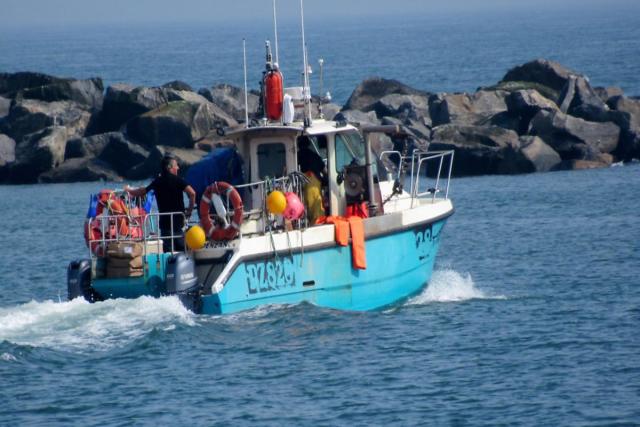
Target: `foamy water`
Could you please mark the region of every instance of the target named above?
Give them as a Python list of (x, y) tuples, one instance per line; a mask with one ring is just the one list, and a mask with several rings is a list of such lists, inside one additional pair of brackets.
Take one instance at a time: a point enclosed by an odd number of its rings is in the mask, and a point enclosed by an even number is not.
[(195, 325), (194, 315), (184, 308), (176, 297), (153, 298), (149, 297), (142, 297), (134, 300), (120, 299), (91, 304), (81, 299), (65, 302), (46, 301), (42, 302), (32, 301), (26, 304), (8, 308), (0, 309), (0, 342), (5, 340), (15, 344), (71, 351), (105, 350), (123, 346), (159, 328), (164, 330), (174, 328), (176, 324)]
[(406, 305), (421, 305), (436, 302), (456, 302), (475, 299), (480, 299), (495, 298), (502, 299), (502, 296), (489, 296), (484, 292), (476, 287), (474, 281), (469, 273), (462, 274), (452, 269), (435, 270), (428, 285), (419, 295), (410, 299)]

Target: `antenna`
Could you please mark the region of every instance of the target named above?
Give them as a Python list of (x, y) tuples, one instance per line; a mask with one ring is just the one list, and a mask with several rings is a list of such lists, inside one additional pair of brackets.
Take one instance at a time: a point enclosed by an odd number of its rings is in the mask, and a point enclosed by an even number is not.
[(248, 99), (247, 76), (247, 72), (246, 49), (246, 41), (247, 40), (243, 39), (243, 48), (244, 70), (244, 92), (245, 104), (245, 127), (247, 128), (249, 127), (248, 110)]
[(309, 82), (308, 67), (306, 47), (305, 37), (304, 16), (304, 9), (303, 0), (300, 0), (301, 18), (302, 41), (303, 57), (303, 88), (304, 110), (304, 122), (305, 126), (310, 126), (311, 122), (310, 95), (310, 87)]
[(276, 62), (279, 66), (280, 65), (279, 61), (278, 44), (278, 38), (277, 23), (276, 4), (276, 0), (273, 0), (273, 11), (274, 31), (275, 53), (275, 64)]
[(320, 76), (319, 74), (320, 83), (319, 81), (320, 89), (319, 109), (319, 113), (320, 119), (324, 119), (324, 115), (322, 110), (323, 98), (323, 70), (324, 60), (325, 59), (321, 58), (318, 60), (320, 71)]

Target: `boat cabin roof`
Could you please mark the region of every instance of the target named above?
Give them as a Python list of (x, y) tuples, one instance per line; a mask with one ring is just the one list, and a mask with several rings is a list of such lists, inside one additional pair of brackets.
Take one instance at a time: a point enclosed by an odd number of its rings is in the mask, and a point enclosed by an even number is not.
[(305, 127), (300, 121), (289, 125), (268, 125), (237, 129), (230, 131), (225, 135), (234, 139), (239, 139), (249, 137), (248, 139), (256, 138), (266, 136), (274, 136), (278, 134), (286, 134), (288, 133), (301, 135), (305, 134), (311, 136), (335, 133), (349, 131), (358, 131), (353, 125), (337, 122), (317, 119), (312, 122), (311, 126)]

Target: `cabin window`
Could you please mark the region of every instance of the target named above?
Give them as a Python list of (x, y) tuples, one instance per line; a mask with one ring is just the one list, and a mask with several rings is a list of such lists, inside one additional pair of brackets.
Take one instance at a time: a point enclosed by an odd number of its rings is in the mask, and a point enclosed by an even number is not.
[[(363, 140), (358, 133), (352, 132), (354, 133), (343, 133), (335, 135), (335, 151), (336, 163), (335, 161), (336, 172), (341, 172), (346, 166), (353, 165), (365, 165), (366, 161), (365, 154), (365, 145)], [(375, 162), (374, 164), (374, 173), (375, 171)]]
[(264, 179), (265, 177), (278, 178), (286, 175), (286, 151), (284, 143), (263, 143), (258, 146), (257, 154), (258, 162), (258, 171), (260, 179)]

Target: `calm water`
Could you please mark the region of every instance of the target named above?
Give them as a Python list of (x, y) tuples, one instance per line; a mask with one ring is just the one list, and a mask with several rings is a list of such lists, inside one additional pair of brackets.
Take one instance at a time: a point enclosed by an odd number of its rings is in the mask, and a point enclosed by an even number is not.
[[(540, 57), (555, 60), (589, 76), (595, 86), (620, 85), (629, 95), (640, 95), (640, 5), (631, 1), (624, 7), (617, 6), (602, 10), (562, 7), (513, 12), (474, 14), (465, 11), (454, 15), (435, 14), (402, 19), (325, 20), (320, 22), (310, 17), (307, 28), (310, 62), (315, 66), (319, 57), (325, 58), (325, 90), (332, 91), (335, 101), (342, 105), (359, 82), (371, 75), (394, 78), (420, 89), (436, 92), (473, 91), (478, 87), (495, 84), (512, 67)], [(42, 28), (0, 29), (0, 72), (31, 70), (66, 76), (81, 77), (102, 76), (106, 83), (125, 82), (147, 85), (159, 85), (175, 79), (186, 81), (196, 89), (222, 82), (243, 86), (242, 39), (246, 37), (250, 87), (256, 88), (263, 68), (265, 39), (273, 39), (269, 15), (260, 24), (253, 21), (224, 24), (151, 24), (112, 26), (76, 26), (68, 28)], [(299, 85), (302, 66), (299, 25), (285, 22), (280, 27), (280, 59), (287, 87)], [(318, 70), (316, 65), (312, 80), (313, 90), (318, 92)]]
[(306, 305), (265, 308), (232, 316), (195, 316), (185, 311), (174, 298), (109, 301), (92, 305), (79, 301), (65, 302), (65, 270), (68, 260), (85, 254), (81, 228), (88, 193), (105, 185), (93, 184), (0, 187), (0, 212), (2, 252), (0, 259), (0, 425), (328, 425), (640, 425), (640, 290), (638, 276), (640, 263), (639, 182), (640, 164), (601, 170), (508, 177), (480, 177), (453, 180), (452, 194), (457, 210), (446, 227), (434, 277), (426, 289), (412, 300), (384, 312), (355, 313), (324, 310)]

